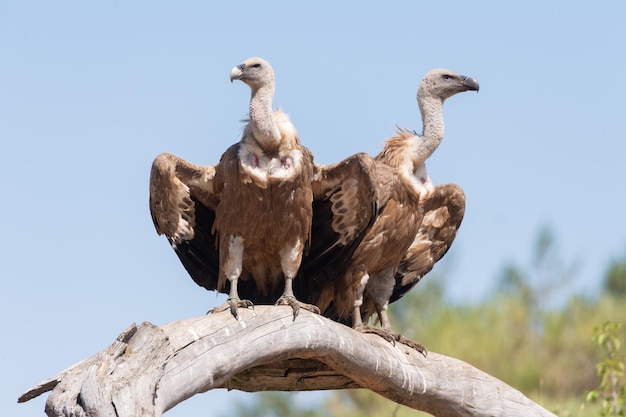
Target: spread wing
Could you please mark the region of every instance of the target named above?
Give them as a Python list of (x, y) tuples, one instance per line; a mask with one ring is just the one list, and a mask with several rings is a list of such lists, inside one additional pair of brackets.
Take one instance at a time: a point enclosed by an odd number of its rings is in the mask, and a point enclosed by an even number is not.
[(390, 303), (399, 299), (416, 285), (424, 275), (431, 271), (434, 266), (446, 253), (452, 244), (462, 221), (465, 209), (465, 196), (461, 188), (454, 184), (436, 185), (434, 192), (425, 197), (422, 202), (424, 211), (424, 216), (417, 235), (398, 267), (395, 278), (396, 282), (391, 298)]
[(185, 268), (197, 284), (209, 290), (215, 290), (217, 285), (219, 259), (215, 238), (212, 232), (215, 215), (215, 209), (219, 200), (218, 189), (221, 185), (215, 180), (216, 166), (202, 166), (191, 163), (171, 154), (164, 153), (156, 157), (152, 166), (150, 178), (150, 195), (149, 200), (151, 215), (158, 234), (165, 234)]
[(312, 182), (313, 196), (313, 215), (310, 248), (303, 258), (298, 279), (294, 281), (294, 291), (298, 299), (312, 303), (316, 303), (323, 288), (343, 273), (354, 251), (375, 220), (378, 209), (378, 193), (376, 183), (376, 166), (372, 157), (364, 153), (359, 153), (331, 165), (316, 165)]
[[(354, 155), (334, 165), (316, 165), (312, 184), (314, 193), (311, 243), (308, 251), (303, 258), (298, 279), (294, 280), (294, 293), (299, 300), (314, 304), (325, 284), (337, 278), (344, 270), (348, 260), (375, 219), (378, 210), (375, 165), (374, 160), (368, 155), (363, 153)], [(150, 209), (157, 232), (166, 236), (185, 268), (197, 284), (209, 290), (217, 290), (219, 260), (216, 237), (212, 232), (220, 191), (223, 186), (218, 166), (199, 166), (170, 154), (161, 154), (154, 160), (150, 180)], [(260, 294), (252, 279), (239, 280), (239, 295), (258, 303), (274, 300), (279, 294), (269, 294), (261, 300)], [(229, 284), (220, 290), (225, 293), (229, 293)]]

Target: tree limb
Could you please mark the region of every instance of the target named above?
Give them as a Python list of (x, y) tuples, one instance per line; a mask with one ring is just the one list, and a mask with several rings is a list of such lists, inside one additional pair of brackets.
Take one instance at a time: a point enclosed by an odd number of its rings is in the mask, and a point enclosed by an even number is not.
[(127, 328), (111, 346), (45, 381), (20, 396), (19, 402), (27, 401), (47, 391), (52, 391), (46, 403), (47, 416), (158, 416), (193, 395), (217, 388), (237, 389), (250, 392), (274, 390), (297, 391), (354, 388), (366, 388), (398, 403), (442, 417), (455, 416), (555, 416), (516, 390), (495, 378), (459, 360), (431, 352), (425, 357), (416, 351), (398, 343), (394, 346), (378, 336), (360, 333), (303, 309), (294, 321), (291, 307), (256, 306), (254, 310), (240, 309), (240, 320), (236, 321), (229, 312), (188, 319), (160, 326), (147, 323)]

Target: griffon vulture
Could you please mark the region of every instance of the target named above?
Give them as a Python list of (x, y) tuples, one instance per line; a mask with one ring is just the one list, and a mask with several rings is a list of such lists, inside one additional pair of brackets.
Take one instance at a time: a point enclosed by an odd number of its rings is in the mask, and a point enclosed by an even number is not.
[[(379, 199), (380, 211), (374, 225), (370, 228), (355, 252), (345, 274), (323, 290), (318, 305), (325, 315), (351, 325), (357, 330), (376, 333), (391, 341), (397, 340), (425, 353), (422, 346), (392, 331), (387, 314), (388, 304), (400, 298), (418, 282), (446, 252), (452, 243), (464, 214), (465, 200), (464, 194), (458, 186), (451, 184), (434, 187), (425, 168), (425, 162), (441, 143), (444, 134), (443, 105), (445, 100), (455, 94), (470, 90), (478, 91), (479, 85), (475, 79), (459, 75), (449, 70), (437, 69), (428, 73), (422, 80), (419, 87), (417, 97), (423, 123), (423, 136), (399, 128), (395, 136), (387, 140), (383, 150), (376, 158), (379, 189)], [(381, 328), (362, 324), (376, 311), (381, 323)]]
[(249, 112), (249, 119), (240, 142), (230, 147), (222, 156), (218, 164), (211, 166), (196, 165), (169, 154), (160, 154), (153, 163), (150, 181), (150, 210), (157, 232), (166, 236), (187, 271), (198, 285), (228, 294), (227, 303), (211, 311), (215, 312), (229, 309), (237, 319), (237, 309), (263, 303), (289, 304), (293, 309), (295, 319), (300, 307), (319, 313), (316, 306), (299, 301), (294, 295), (293, 285), (300, 268), (311, 273), (310, 287), (316, 288), (324, 285), (328, 276), (321, 271), (341, 269), (340, 264), (349, 258), (376, 214), (375, 164), (372, 158), (364, 154), (358, 154), (334, 166), (314, 166), (312, 154), (300, 143), (296, 130), (285, 112), (271, 109), (274, 92), (274, 73), (269, 63), (261, 58), (250, 58), (231, 70), (230, 79), (244, 81), (252, 90)]

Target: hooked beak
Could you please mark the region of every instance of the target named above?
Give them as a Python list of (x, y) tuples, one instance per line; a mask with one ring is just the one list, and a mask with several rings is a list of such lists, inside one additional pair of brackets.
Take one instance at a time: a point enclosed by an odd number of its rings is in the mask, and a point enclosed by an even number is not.
[(468, 90), (477, 91), (478, 93), (479, 89), (479, 84), (477, 80), (473, 78), (465, 76), (461, 76), (462, 84)]
[(230, 74), (230, 78), (231, 84), (235, 79), (240, 80), (243, 75), (243, 73), (245, 69), (245, 64), (241, 64), (237, 66), (236, 66), (231, 70)]

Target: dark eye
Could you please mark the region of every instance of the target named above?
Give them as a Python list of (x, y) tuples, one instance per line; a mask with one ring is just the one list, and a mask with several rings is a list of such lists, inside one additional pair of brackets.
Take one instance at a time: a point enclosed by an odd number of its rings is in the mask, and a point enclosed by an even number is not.
[(254, 68), (260, 68), (261, 66), (261, 64), (260, 63), (256, 63), (251, 66)]
[(449, 75), (448, 74), (444, 74), (443, 76), (442, 74), (442, 78), (446, 80), (450, 80), (452, 77)]

